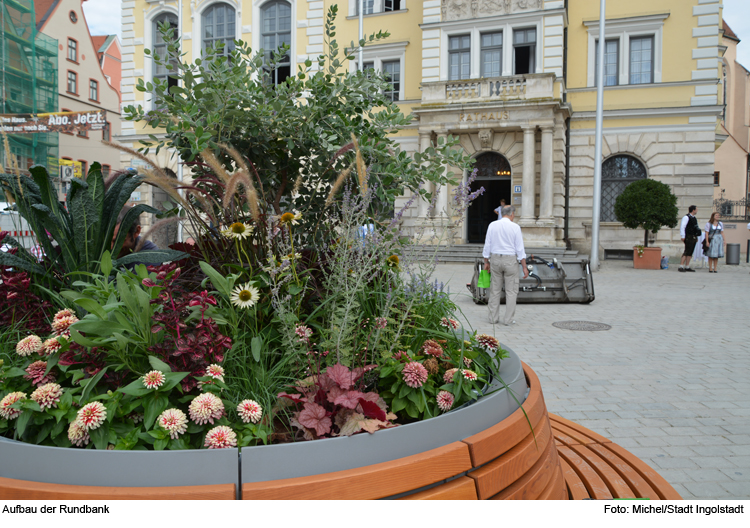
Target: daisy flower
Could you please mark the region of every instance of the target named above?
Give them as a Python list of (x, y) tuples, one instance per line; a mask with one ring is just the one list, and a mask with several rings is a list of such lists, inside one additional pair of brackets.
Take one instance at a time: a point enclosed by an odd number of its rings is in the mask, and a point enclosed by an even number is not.
[(441, 411), (445, 412), (451, 409), (454, 403), (454, 398), (453, 394), (447, 391), (441, 391), (437, 394), (436, 398), (438, 406)]
[(210, 449), (216, 449), (236, 447), (237, 443), (237, 438), (235, 433), (228, 426), (217, 426), (209, 431), (206, 436), (204, 445)]
[(252, 307), (259, 299), (259, 291), (257, 288), (253, 287), (251, 282), (249, 282), (244, 285), (236, 287), (233, 291), (230, 300), (234, 305), (240, 308), (245, 308)]
[(239, 222), (235, 222), (230, 225), (223, 233), (226, 237), (232, 238), (243, 239), (251, 235), (254, 230), (253, 226), (243, 223)]
[(287, 212), (287, 213), (282, 214), (278, 221), (282, 224), (291, 225), (298, 225), (298, 221), (302, 219), (302, 214), (298, 212), (294, 213)]
[(254, 400), (246, 399), (239, 404), (237, 408), (238, 413), (244, 423), (250, 423), (248, 422), (258, 423), (262, 416), (262, 407), (256, 402)]
[(96, 429), (100, 427), (106, 418), (107, 414), (106, 407), (99, 401), (89, 403), (83, 406), (78, 412), (76, 421), (80, 423), (87, 431)]
[(145, 388), (150, 389), (156, 389), (162, 386), (165, 381), (165, 377), (163, 373), (156, 370), (152, 370), (142, 377), (142, 382)]
[(26, 393), (20, 392), (12, 392), (4, 397), (0, 402), (0, 417), (10, 421), (18, 417), (22, 413), (21, 409), (10, 408), (12, 407), (10, 406), (19, 401), (26, 399)]
[(157, 423), (164, 429), (168, 431), (171, 439), (176, 439), (187, 431), (188, 423), (187, 417), (183, 411), (175, 408), (171, 408), (164, 411), (157, 420)]
[(18, 342), (16, 346), (16, 351), (19, 356), (25, 357), (42, 351), (43, 347), (43, 342), (38, 336), (34, 335), (30, 335)]

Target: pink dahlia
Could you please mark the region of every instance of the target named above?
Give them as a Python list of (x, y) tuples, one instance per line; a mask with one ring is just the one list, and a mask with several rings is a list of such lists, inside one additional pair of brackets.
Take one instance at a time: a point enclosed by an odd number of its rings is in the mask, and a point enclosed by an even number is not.
[(190, 418), (199, 425), (207, 423), (213, 424), (214, 420), (218, 420), (224, 414), (224, 405), (220, 398), (211, 393), (202, 393), (191, 401), (189, 408)]
[(30, 364), (26, 369), (27, 374), (23, 376), (26, 379), (31, 381), (33, 385), (41, 385), (55, 381), (56, 376), (51, 372), (45, 375), (45, 373), (47, 366), (47, 361), (36, 361)]
[(443, 317), (441, 320), (441, 326), (455, 330), (457, 330), (460, 326), (459, 322), (456, 320), (451, 318), (447, 318)]
[(454, 403), (454, 398), (453, 394), (447, 391), (441, 391), (437, 394), (436, 398), (438, 406), (441, 411), (445, 412), (451, 409)]
[(209, 431), (206, 436), (204, 445), (210, 449), (216, 449), (236, 447), (237, 443), (237, 438), (235, 433), (227, 426), (217, 426)]
[(466, 380), (472, 381), (476, 381), (478, 378), (477, 374), (473, 371), (464, 369), (461, 372), (463, 376)]
[(187, 430), (188, 422), (187, 417), (183, 411), (175, 408), (171, 408), (164, 411), (158, 418), (157, 423), (164, 429), (168, 431), (172, 439), (177, 439), (180, 434), (184, 434)]
[(76, 446), (80, 447), (88, 444), (90, 440), (88, 432), (85, 426), (78, 420), (76, 420), (70, 424), (68, 431), (68, 437), (71, 443)]
[(224, 369), (220, 365), (214, 364), (210, 364), (206, 370), (206, 376), (216, 379), (223, 382), (224, 378), (223, 377), (225, 373)]
[[(61, 317), (56, 316), (52, 323), (52, 329), (58, 337), (59, 336), (69, 333), (69, 329), (74, 323), (78, 322), (78, 318), (74, 315), (68, 310), (65, 312), (70, 312), (60, 316)], [(58, 312), (58, 315), (62, 314), (62, 312)]]
[(62, 345), (57, 338), (51, 338), (44, 341), (43, 346), (43, 353), (47, 355), (51, 355), (59, 351)]
[(459, 370), (456, 368), (452, 368), (448, 370), (445, 373), (443, 378), (445, 383), (451, 383), (453, 382), (454, 374)]
[(428, 371), (420, 362), (410, 362), (404, 366), (402, 373), (405, 382), (409, 387), (418, 388), (422, 386), (428, 377)]
[(162, 386), (165, 381), (165, 377), (163, 373), (154, 369), (143, 376), (142, 381), (143, 385), (148, 389), (156, 389)]
[(80, 422), (82, 426), (86, 428), (87, 431), (96, 429), (100, 427), (106, 418), (107, 414), (105, 406), (100, 402), (92, 402), (83, 406), (78, 412), (76, 421)]
[(498, 341), (495, 337), (484, 334), (478, 334), (476, 337), (477, 342), (483, 347), (491, 351), (493, 351), (497, 349), (499, 345)]
[(63, 391), (60, 385), (55, 383), (47, 383), (37, 388), (31, 395), (32, 400), (38, 403), (42, 409), (56, 407), (58, 402), (59, 402)]
[(262, 407), (256, 402), (254, 400), (246, 399), (239, 404), (237, 408), (238, 413), (244, 423), (250, 423), (248, 422), (258, 423), (262, 416)]
[(32, 354), (41, 352), (43, 348), (43, 342), (38, 336), (34, 335), (30, 335), (18, 342), (16, 347), (16, 351), (18, 355), (24, 357), (28, 356)]
[(26, 393), (20, 392), (12, 392), (4, 397), (0, 402), (0, 417), (10, 421), (18, 417), (22, 413), (21, 409), (10, 408), (12, 407), (10, 406), (19, 401), (26, 399)]

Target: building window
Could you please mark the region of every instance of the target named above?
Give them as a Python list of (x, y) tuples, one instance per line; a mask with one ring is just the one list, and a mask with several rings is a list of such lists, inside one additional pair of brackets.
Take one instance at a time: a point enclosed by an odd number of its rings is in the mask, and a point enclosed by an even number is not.
[(401, 10), (401, 0), (385, 0), (384, 3), (384, 11), (386, 12), (393, 11), (397, 11)]
[(202, 45), (204, 54), (208, 48), (214, 48), (221, 43), (225, 44), (221, 53), (226, 56), (234, 49), (235, 29), (235, 9), (226, 4), (220, 3), (212, 6), (205, 11), (202, 17), (203, 38)]
[(111, 171), (111, 166), (106, 164), (103, 164), (101, 170), (102, 174), (105, 179), (110, 175)]
[(68, 41), (68, 55), (67, 57), (69, 61), (78, 62), (77, 55), (77, 41), (73, 39), (69, 38)]
[(513, 34), (514, 54), (514, 74), (517, 75), (535, 73), (536, 37), (536, 28), (530, 28), (528, 29), (514, 30)]
[[(152, 49), (153, 55), (163, 59), (168, 55), (166, 43), (159, 28), (166, 23), (174, 32), (174, 37), (178, 39), (178, 19), (176, 15), (169, 13), (165, 13), (154, 19), (152, 27), (153, 42)], [(175, 73), (176, 61), (170, 61), (174, 70), (168, 70), (164, 64), (158, 64), (153, 60), (152, 78), (154, 81), (159, 80), (166, 83), (167, 94), (171, 88), (178, 85), (177, 77), (168, 73)]]
[(77, 94), (77, 74), (72, 71), (68, 71), (67, 76), (67, 92), (74, 94)]
[[(604, 86), (611, 86), (618, 85), (619, 67), (618, 69), (619, 59), (619, 39), (607, 39), (605, 43), (604, 72)], [(594, 59), (595, 63), (595, 83), (597, 82), (598, 76), (598, 50), (599, 42), (597, 39), (595, 47), (595, 55)]]
[(640, 161), (633, 157), (628, 155), (616, 155), (605, 160), (602, 165), (601, 208), (601, 221), (606, 222), (613, 222), (617, 221), (614, 211), (615, 200), (631, 182), (647, 178), (647, 172), (645, 167)]
[(480, 60), (481, 66), (481, 76), (485, 78), (499, 77), (502, 73), (502, 42), (503, 36), (502, 32), (494, 32), (492, 33), (486, 33), (481, 35), (481, 56)]
[(95, 80), (90, 80), (90, 91), (89, 98), (94, 101), (99, 101), (98, 86), (98, 82)]
[(471, 38), (470, 35), (462, 35), (458, 36), (453, 36), (449, 37), (449, 80), (470, 79), (470, 73)]
[(654, 40), (652, 35), (647, 37), (630, 38), (630, 84), (644, 84), (653, 83), (653, 60), (654, 50), (653, 44)]
[[(271, 61), (275, 53), (283, 46), (291, 46), (291, 5), (282, 1), (276, 1), (264, 6), (262, 10), (262, 33), (261, 37), (262, 47), (264, 49), (267, 63)], [(291, 75), (291, 65), (290, 54), (288, 50), (276, 65), (275, 70), (266, 69), (269, 79), (274, 85), (278, 85)]]
[[(375, 0), (362, 0), (363, 8), (364, 9), (363, 14), (367, 15), (375, 13)], [(355, 3), (355, 15), (359, 15), (360, 0), (353, 0)]]
[(102, 139), (105, 141), (111, 141), (111, 124), (110, 122), (106, 122), (106, 126), (102, 129)]
[(88, 171), (88, 166), (87, 161), (83, 160), (79, 160), (77, 161), (81, 164), (81, 168), (82, 178), (85, 179), (87, 175)]
[(717, 187), (720, 185), (720, 171), (715, 171), (713, 174), (713, 185)]
[(400, 60), (382, 62), (384, 76), (389, 85), (389, 87), (385, 90), (384, 95), (389, 99), (394, 102), (399, 100), (400, 86)]

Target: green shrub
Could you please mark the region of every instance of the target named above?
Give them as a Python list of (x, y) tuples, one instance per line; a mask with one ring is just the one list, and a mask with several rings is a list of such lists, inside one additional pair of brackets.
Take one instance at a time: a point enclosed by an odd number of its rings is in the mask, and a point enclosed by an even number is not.
[(668, 185), (652, 179), (645, 179), (630, 183), (615, 201), (615, 216), (626, 227), (633, 229), (645, 229), (644, 246), (648, 247), (648, 232), (657, 233), (662, 226), (673, 228), (677, 225), (678, 219), (677, 197), (673, 193)]

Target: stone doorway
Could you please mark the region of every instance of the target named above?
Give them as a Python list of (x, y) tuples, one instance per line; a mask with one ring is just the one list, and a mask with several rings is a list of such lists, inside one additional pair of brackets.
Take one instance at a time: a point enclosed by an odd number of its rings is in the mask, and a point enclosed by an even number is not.
[(484, 186), (485, 192), (471, 203), (467, 215), (467, 243), (484, 243), (489, 224), (500, 217), (493, 211), (499, 206), (502, 198), (508, 206), (512, 203), (511, 182), (511, 168), (507, 158), (495, 152), (487, 152), (479, 155), (476, 159), (477, 179), (471, 184), (471, 193)]

